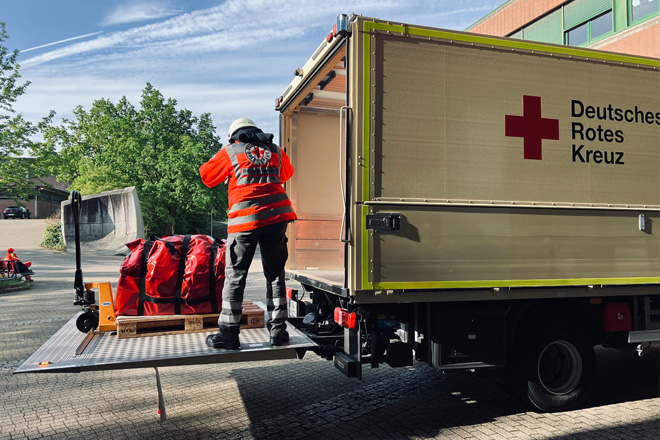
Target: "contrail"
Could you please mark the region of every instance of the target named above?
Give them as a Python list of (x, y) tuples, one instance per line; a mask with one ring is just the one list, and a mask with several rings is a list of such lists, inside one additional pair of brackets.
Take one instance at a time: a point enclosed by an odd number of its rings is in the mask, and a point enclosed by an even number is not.
[(54, 45), (75, 40), (84, 38), (96, 35), (102, 33), (102, 31), (98, 31), (98, 32), (91, 33), (66, 39), (34, 47), (22, 50), (19, 51), (22, 53), (27, 52)]

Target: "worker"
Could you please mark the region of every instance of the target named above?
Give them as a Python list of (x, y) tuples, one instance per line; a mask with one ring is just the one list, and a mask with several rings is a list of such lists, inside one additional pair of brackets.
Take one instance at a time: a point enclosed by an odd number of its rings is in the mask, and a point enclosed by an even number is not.
[(4, 260), (13, 262), (14, 268), (14, 272), (19, 273), (31, 273), (30, 267), (32, 262), (22, 262), (17, 256), (13, 248), (9, 248), (6, 255)]
[(270, 333), (270, 344), (276, 346), (285, 344), (289, 339), (289, 334), (286, 330), (287, 306), (285, 291), (284, 268), (288, 257), (286, 231), (287, 224), (297, 218), (291, 203), (283, 187), (283, 183), (290, 179), (294, 170), (284, 150), (272, 142), (273, 134), (264, 133), (251, 119), (239, 118), (232, 122), (228, 132), (229, 142), (212, 158), (200, 167), (202, 183), (211, 188), (228, 181), (229, 206), (226, 249), (225, 282), (222, 294), (222, 310), (218, 320), (219, 333), (207, 336), (206, 343), (210, 347), (235, 350), (240, 348), (239, 336), (243, 297), (248, 272), (258, 243), (260, 250), (264, 274), (266, 278), (266, 303), (269, 316), (267, 322)]

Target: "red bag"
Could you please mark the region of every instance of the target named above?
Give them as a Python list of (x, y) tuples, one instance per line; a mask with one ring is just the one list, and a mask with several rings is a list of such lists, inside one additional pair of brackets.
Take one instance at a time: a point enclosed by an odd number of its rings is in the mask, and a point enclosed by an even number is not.
[(225, 245), (206, 235), (174, 235), (151, 241), (139, 239), (125, 245), (132, 251), (126, 258), (120, 268), (120, 275), (115, 303), (117, 315), (140, 316), (218, 313), (221, 306), (221, 296), (224, 283), (224, 266)]

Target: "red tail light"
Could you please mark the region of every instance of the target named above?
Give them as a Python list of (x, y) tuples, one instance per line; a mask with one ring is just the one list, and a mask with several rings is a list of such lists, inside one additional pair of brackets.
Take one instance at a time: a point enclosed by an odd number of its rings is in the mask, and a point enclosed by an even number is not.
[(286, 295), (287, 299), (292, 300), (297, 300), (297, 290), (289, 287), (287, 287), (286, 290)]
[(335, 308), (334, 313), (334, 319), (336, 323), (344, 327), (352, 329), (356, 328), (357, 320), (357, 315), (346, 310), (339, 308)]

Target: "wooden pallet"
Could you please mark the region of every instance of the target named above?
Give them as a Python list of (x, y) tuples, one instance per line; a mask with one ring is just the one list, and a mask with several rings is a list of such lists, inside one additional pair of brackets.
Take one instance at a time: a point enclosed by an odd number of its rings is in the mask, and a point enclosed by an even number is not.
[[(187, 315), (132, 316), (120, 316), (116, 317), (117, 338), (132, 338), (139, 337), (213, 331), (218, 329), (218, 312), (213, 314)], [(250, 301), (243, 301), (240, 325), (241, 329), (254, 328), (262, 328), (265, 324), (265, 317), (263, 309)]]

